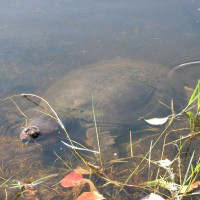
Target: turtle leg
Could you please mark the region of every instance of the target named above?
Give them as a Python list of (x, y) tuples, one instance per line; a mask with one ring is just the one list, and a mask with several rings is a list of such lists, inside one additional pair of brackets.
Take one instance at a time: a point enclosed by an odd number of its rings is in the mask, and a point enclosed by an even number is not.
[(96, 153), (95, 155), (99, 160), (101, 155), (102, 160), (104, 161), (108, 161), (113, 160), (118, 158), (118, 148), (116, 147), (115, 140), (114, 136), (111, 135), (110, 131), (106, 130), (101, 130), (103, 131), (99, 133), (99, 143), (98, 141), (95, 127), (91, 127), (86, 129), (86, 136), (94, 150), (99, 152), (100, 150), (100, 153)]

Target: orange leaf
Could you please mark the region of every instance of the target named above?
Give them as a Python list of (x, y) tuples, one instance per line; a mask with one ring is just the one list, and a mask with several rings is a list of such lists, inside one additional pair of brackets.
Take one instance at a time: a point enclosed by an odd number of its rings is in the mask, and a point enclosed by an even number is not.
[(64, 177), (61, 181), (61, 185), (64, 187), (72, 187), (76, 186), (81, 183), (81, 181), (83, 178), (82, 174), (76, 173), (77, 172), (72, 172), (70, 173)]
[(76, 199), (79, 200), (105, 200), (105, 199), (102, 195), (95, 191), (91, 192), (84, 192)]
[(197, 181), (191, 184), (192, 189), (198, 188), (200, 185), (200, 181)]

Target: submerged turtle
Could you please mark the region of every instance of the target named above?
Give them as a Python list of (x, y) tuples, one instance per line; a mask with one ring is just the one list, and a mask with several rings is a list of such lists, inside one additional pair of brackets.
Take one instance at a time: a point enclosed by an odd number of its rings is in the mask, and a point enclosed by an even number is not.
[[(115, 146), (115, 135), (125, 128), (131, 128), (138, 124), (138, 118), (142, 116), (149, 117), (155, 116), (162, 106), (157, 102), (160, 100), (166, 102), (171, 100), (173, 96), (173, 87), (167, 77), (168, 71), (165, 67), (159, 65), (146, 62), (119, 58), (112, 60), (95, 64), (90, 66), (73, 71), (50, 87), (44, 95), (44, 99), (46, 99), (66, 124), (69, 122), (77, 122), (82, 129), (86, 132), (87, 139), (89, 139), (94, 149), (98, 150), (94, 120), (93, 109), (94, 109), (100, 136), (100, 142), (103, 158), (106, 160), (114, 158), (117, 153), (117, 149)], [(22, 141), (36, 141), (46, 137), (51, 134), (57, 132), (59, 126), (55, 120), (42, 115), (43, 116), (36, 116), (21, 132), (20, 137)], [(42, 101), (40, 105), (46, 107)]]

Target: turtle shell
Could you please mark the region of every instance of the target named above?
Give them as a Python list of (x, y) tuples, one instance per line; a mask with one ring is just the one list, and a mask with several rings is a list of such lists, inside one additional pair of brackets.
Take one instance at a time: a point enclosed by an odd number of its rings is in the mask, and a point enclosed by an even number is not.
[(61, 117), (71, 118), (79, 120), (83, 120), (89, 123), (94, 121), (93, 110), (94, 109), (98, 124), (104, 124), (105, 126), (132, 125), (138, 123), (138, 118), (142, 116), (145, 117), (155, 117), (156, 113), (161, 107), (165, 110), (164, 106), (159, 103), (159, 101), (170, 102), (173, 96), (173, 90), (171, 85), (172, 83), (167, 79), (168, 69), (160, 65), (141, 61), (117, 58), (113, 60), (102, 62), (75, 70), (69, 73), (60, 80), (50, 87), (44, 95), (44, 97), (52, 106)]

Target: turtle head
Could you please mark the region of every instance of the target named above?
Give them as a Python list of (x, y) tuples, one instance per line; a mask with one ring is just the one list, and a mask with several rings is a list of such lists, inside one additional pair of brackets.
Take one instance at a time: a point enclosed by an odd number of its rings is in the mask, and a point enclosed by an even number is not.
[(20, 138), (23, 143), (28, 143), (30, 141), (37, 139), (41, 134), (41, 133), (38, 127), (36, 126), (28, 126), (26, 127), (22, 130), (20, 134)]
[[(30, 143), (43, 141), (47, 140), (48, 142), (49, 138), (52, 138), (52, 135), (54, 133), (57, 131), (58, 133), (59, 126), (56, 120), (48, 116), (41, 116), (39, 117), (34, 119), (29, 122), (23, 129), (20, 134), (20, 140), (24, 143)], [(55, 138), (57, 134), (54, 134), (54, 136)], [(46, 139), (48, 138), (48, 140)]]

